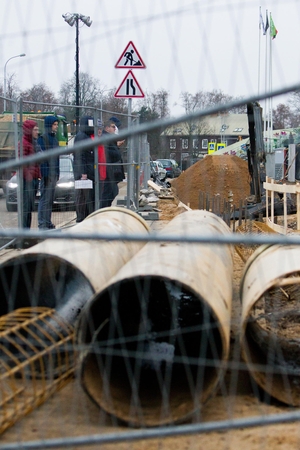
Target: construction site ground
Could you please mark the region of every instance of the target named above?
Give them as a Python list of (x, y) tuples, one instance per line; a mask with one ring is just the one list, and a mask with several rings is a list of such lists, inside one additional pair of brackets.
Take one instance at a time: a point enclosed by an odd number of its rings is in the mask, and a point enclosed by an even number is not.
[[(101, 433), (117, 433), (129, 431), (128, 427), (119, 423), (112, 417), (108, 416), (95, 405), (83, 391), (76, 376), (67, 386), (55, 394), (42, 405), (29, 414), (4, 433), (0, 439), (0, 446), (7, 443), (19, 442), (93, 435)], [(86, 449), (92, 448), (111, 449), (161, 449), (204, 449), (208, 450), (223, 449), (240, 449), (247, 450), (270, 449), (294, 449), (300, 447), (300, 429), (298, 423), (284, 423), (275, 425), (190, 435), (146, 440), (134, 442), (125, 442), (99, 445), (95, 447), (88, 445), (82, 445), (75, 448)], [(201, 422), (211, 422), (279, 413), (285, 413), (293, 409), (273, 399), (266, 402), (263, 397), (263, 393), (254, 387), (247, 371), (238, 370), (237, 364), (237, 370), (229, 369), (220, 387), (203, 407), (201, 414)], [(241, 307), (239, 295), (239, 287), (244, 264), (239, 254), (234, 252), (233, 296), (231, 328), (231, 350), (230, 361), (239, 361), (239, 338)], [(177, 198), (173, 200), (164, 200), (159, 202), (160, 220), (147, 221), (152, 231), (156, 232), (163, 228), (177, 213), (183, 212)], [(0, 258), (1, 262), (18, 250), (6, 250), (1, 252)], [(119, 196), (124, 194), (124, 184)]]

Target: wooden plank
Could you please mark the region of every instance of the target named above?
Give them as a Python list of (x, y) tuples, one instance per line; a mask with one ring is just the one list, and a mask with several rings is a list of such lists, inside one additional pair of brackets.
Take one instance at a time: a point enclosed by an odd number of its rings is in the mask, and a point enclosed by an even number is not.
[(264, 182), (263, 185), (263, 187), (267, 190), (274, 192), (274, 191), (282, 193), (293, 193), (293, 194), (297, 192), (296, 185), (292, 185), (280, 184)]
[(147, 182), (148, 186), (149, 186), (155, 190), (155, 191), (159, 192), (161, 191), (161, 187), (159, 186), (151, 180), (148, 180)]

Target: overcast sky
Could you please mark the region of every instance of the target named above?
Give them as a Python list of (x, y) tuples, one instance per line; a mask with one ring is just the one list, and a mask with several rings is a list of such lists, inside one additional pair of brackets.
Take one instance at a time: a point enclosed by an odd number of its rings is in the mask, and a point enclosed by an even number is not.
[(66, 13), (79, 13), (90, 17), (93, 22), (90, 28), (81, 23), (79, 39), (80, 70), (100, 80), (102, 89), (118, 88), (127, 74), (127, 69), (116, 69), (115, 65), (129, 42), (133, 42), (145, 65), (146, 69), (135, 69), (134, 74), (143, 92), (153, 92), (162, 88), (170, 92), (170, 105), (174, 116), (184, 112), (179, 106), (181, 91), (187, 91), (193, 94), (200, 90), (209, 91), (217, 89), (234, 96), (248, 96), (258, 92), (258, 62), (260, 53), (260, 85), (263, 90), (264, 82), (266, 36), (259, 37), (259, 6), (265, 20), (266, 8), (271, 12), (278, 34), (272, 42), (272, 83), (274, 89), (297, 83), (300, 79), (300, 4), (299, 0), (270, 0), (266, 2), (254, 0), (103, 0), (1, 0), (0, 47), (0, 82), (3, 82), (5, 63), (10, 57), (26, 52), (26, 57), (11, 59), (7, 65), (7, 75), (14, 73), (22, 90), (43, 82), (57, 94), (62, 82), (72, 77), (75, 71), (76, 29), (68, 25), (61, 16)]

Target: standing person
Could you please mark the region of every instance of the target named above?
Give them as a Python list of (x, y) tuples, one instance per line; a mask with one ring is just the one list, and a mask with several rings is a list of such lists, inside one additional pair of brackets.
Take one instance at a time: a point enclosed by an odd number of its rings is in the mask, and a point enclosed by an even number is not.
[[(23, 211), (22, 224), (23, 228), (31, 228), (32, 212), (35, 208), (35, 198), (38, 187), (39, 179), (41, 175), (39, 165), (35, 163), (23, 167), (23, 187), (22, 191), (23, 199)], [(30, 120), (25, 120), (22, 126), (23, 134), (22, 140), (23, 158), (34, 154), (37, 150), (37, 140), (39, 131), (37, 122)], [(20, 142), (19, 144), (19, 156), (20, 154)]]
[[(106, 177), (106, 156), (105, 149), (104, 145), (100, 144), (102, 145), (98, 145), (98, 158), (99, 178), (99, 201), (100, 209), (102, 204), (102, 199), (104, 184)], [(99, 125), (98, 132), (98, 137), (102, 137), (102, 122), (100, 127)]]
[[(59, 177), (59, 156), (51, 157), (41, 163), (41, 195), (38, 210), (38, 225), (39, 229), (55, 229), (55, 225), (51, 222), (52, 209), (56, 184)], [(58, 147), (59, 144), (56, 135), (58, 128), (58, 119), (54, 116), (46, 116), (44, 120), (44, 134), (37, 139), (42, 151), (51, 152), (51, 149)]]
[[(107, 165), (106, 170), (106, 178), (103, 184), (102, 199), (101, 206), (102, 208), (111, 206), (112, 202), (118, 194), (119, 190), (118, 183), (123, 180), (125, 176), (123, 167), (122, 162), (122, 157), (121, 152), (117, 144), (116, 139), (105, 146), (106, 161)], [(116, 126), (113, 120), (108, 120), (104, 126), (103, 135), (111, 134), (115, 134), (115, 130)]]
[[(77, 215), (76, 221), (77, 223), (81, 222), (90, 214), (94, 211), (94, 182), (95, 178), (94, 173), (94, 147), (91, 148), (74, 152), (74, 172), (75, 180), (92, 180), (93, 184), (93, 189), (75, 189), (76, 216)], [(74, 144), (87, 139), (94, 139), (94, 121), (92, 116), (84, 116), (80, 118), (79, 131), (75, 137)]]
[[(119, 133), (119, 129), (121, 126), (121, 121), (116, 117), (113, 116), (108, 120), (114, 123), (116, 125), (115, 130), (115, 134), (118, 135)], [(120, 140), (115, 141), (117, 142), (118, 147), (121, 147), (125, 142), (125, 140), (120, 141)]]

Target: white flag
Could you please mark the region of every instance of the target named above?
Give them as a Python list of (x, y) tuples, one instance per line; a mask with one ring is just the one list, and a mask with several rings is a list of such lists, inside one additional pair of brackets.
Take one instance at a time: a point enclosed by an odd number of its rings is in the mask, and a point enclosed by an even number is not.
[(264, 36), (266, 33), (266, 31), (265, 26), (261, 12), (260, 10), (260, 28), (262, 28)]

